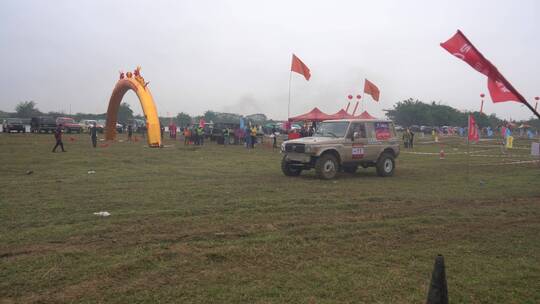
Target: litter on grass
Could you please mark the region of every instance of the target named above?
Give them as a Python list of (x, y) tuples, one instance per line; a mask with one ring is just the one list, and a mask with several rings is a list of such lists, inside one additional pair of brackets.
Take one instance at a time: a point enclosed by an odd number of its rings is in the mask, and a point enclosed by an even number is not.
[(110, 213), (106, 211), (102, 211), (98, 212), (94, 212), (94, 215), (105, 217), (111, 216), (110, 215)]

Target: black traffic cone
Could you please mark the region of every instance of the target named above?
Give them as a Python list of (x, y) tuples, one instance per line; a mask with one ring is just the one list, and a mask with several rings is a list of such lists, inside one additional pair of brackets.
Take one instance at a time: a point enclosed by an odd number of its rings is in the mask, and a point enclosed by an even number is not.
[(444, 258), (442, 255), (438, 255), (435, 260), (432, 276), (427, 298), (426, 304), (448, 304), (448, 293), (446, 275), (445, 269)]

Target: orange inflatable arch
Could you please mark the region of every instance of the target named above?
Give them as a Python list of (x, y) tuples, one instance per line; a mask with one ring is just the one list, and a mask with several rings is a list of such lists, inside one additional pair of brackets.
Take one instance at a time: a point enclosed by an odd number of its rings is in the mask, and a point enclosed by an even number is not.
[(124, 75), (124, 73), (120, 73), (120, 78), (116, 84), (113, 91), (108, 105), (105, 136), (106, 140), (114, 140), (116, 136), (116, 126), (119, 107), (123, 97), (128, 90), (133, 90), (137, 95), (142, 107), (146, 122), (147, 128), (147, 142), (150, 147), (159, 147), (162, 145), (161, 138), (161, 130), (157, 110), (153, 98), (147, 85), (148, 84), (140, 74), (140, 67), (137, 67), (133, 74), (129, 72)]

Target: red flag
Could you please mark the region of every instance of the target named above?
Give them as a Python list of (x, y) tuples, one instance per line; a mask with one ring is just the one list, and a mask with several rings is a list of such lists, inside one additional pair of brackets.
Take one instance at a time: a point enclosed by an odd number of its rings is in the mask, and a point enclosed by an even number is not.
[(469, 41), (462, 33), (459, 29), (456, 34), (448, 40), (440, 45), (450, 53), (456, 57), (461, 59), (467, 63), (476, 70), (485, 75), (489, 77), (496, 69)]
[(468, 140), (470, 141), (474, 141), (478, 142), (479, 141), (479, 137), (478, 126), (477, 126), (474, 118), (473, 115), (469, 115), (468, 130)]
[(495, 103), (499, 102), (512, 101), (520, 102), (520, 98), (510, 91), (503, 83), (500, 78), (488, 78), (488, 89), (493, 102)]
[(369, 81), (370, 80), (365, 79), (364, 91), (365, 92), (363, 93), (370, 94), (375, 101), (379, 101), (379, 98), (380, 92), (376, 85)]
[(440, 45), (450, 53), (455, 56), (463, 60), (476, 70), (488, 77), (488, 89), (493, 102), (516, 101), (528, 104), (525, 100), (502, 75), (492, 63), (484, 57), (466, 37), (462, 32), (458, 30), (457, 33), (448, 40)]
[(307, 81), (309, 81), (310, 77), (311, 77), (310, 70), (297, 56), (293, 54), (292, 57), (291, 71), (298, 73), (304, 76)]

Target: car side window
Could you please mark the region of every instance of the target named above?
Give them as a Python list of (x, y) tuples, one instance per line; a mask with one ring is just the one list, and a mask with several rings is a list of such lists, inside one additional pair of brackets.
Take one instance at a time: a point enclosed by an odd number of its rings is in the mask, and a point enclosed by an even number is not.
[(374, 124), (371, 122), (367, 123), (366, 124), (366, 130), (367, 138), (374, 138)]
[(352, 138), (354, 136), (355, 132), (358, 133), (358, 137), (356, 138), (366, 138), (366, 131), (365, 124), (363, 123), (353, 123), (350, 128), (349, 135), (348, 133), (348, 138)]

